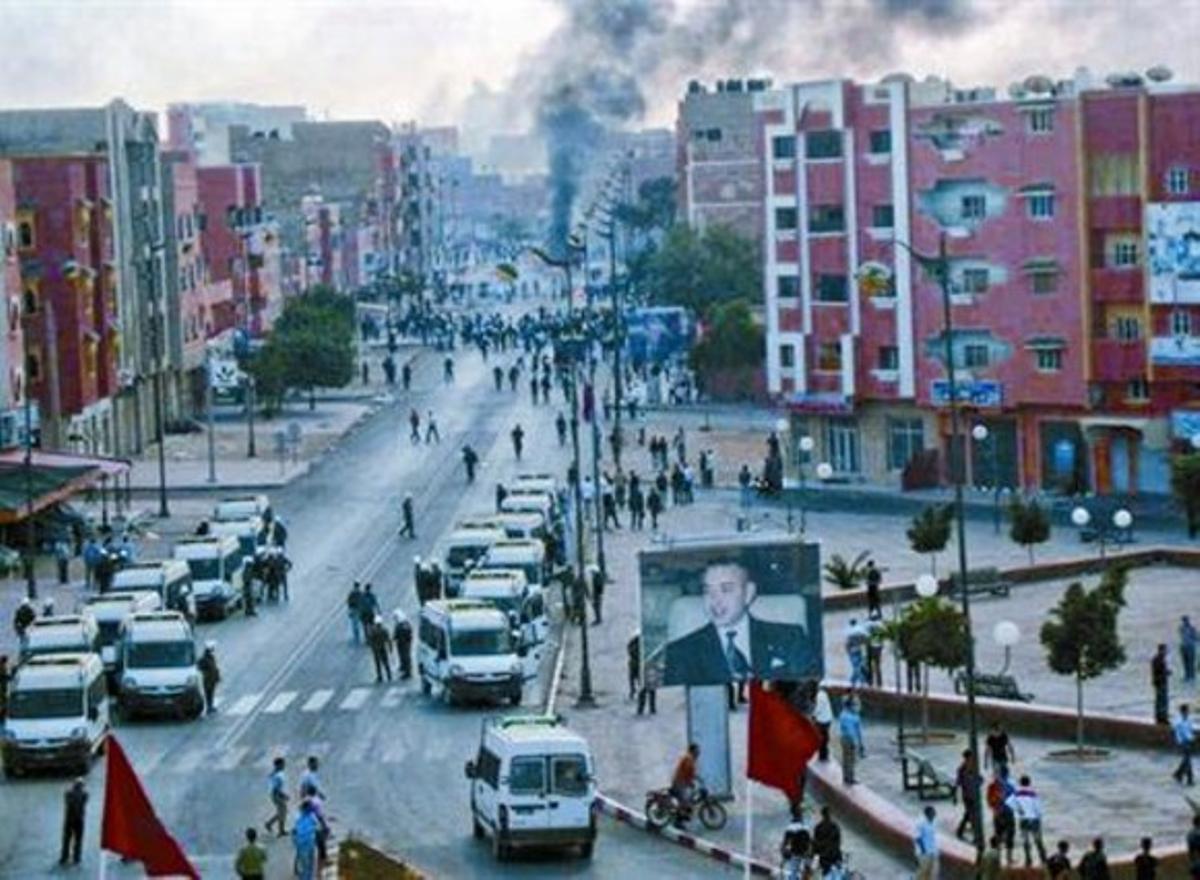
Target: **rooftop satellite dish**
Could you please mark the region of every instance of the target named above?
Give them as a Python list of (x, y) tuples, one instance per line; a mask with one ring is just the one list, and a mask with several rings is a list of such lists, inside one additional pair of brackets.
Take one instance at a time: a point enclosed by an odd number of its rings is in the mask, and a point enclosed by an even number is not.
[(1109, 75), (1105, 80), (1108, 85), (1113, 88), (1129, 88), (1139, 86), (1143, 84), (1143, 78), (1135, 72), (1120, 72)]
[(1168, 67), (1164, 65), (1157, 65), (1150, 68), (1146, 73), (1146, 77), (1153, 82), (1159, 83), (1169, 81), (1173, 76), (1173, 71)]
[(1029, 92), (1035, 94), (1044, 94), (1053, 91), (1053, 82), (1049, 77), (1042, 75), (1033, 75), (1026, 78), (1023, 83), (1024, 88)]

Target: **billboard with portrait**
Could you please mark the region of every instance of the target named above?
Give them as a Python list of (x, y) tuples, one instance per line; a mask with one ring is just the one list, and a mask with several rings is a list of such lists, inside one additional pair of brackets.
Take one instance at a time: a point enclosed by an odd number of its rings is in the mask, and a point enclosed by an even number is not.
[(1147, 265), (1149, 278), (1149, 300), (1156, 304), (1200, 304), (1200, 202), (1148, 203), (1146, 210)]
[(730, 539), (681, 542), (639, 554), (643, 662), (651, 676), (665, 685), (701, 686), (741, 680), (799, 680), (823, 676), (819, 547), (788, 536), (740, 537)]

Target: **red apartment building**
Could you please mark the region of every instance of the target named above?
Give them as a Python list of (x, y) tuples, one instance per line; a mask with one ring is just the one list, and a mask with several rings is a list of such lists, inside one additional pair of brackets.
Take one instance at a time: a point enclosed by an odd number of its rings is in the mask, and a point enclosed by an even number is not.
[(114, 446), (112, 395), (116, 389), (117, 304), (117, 277), (113, 259), (112, 204), (109, 197), (107, 159), (101, 155), (66, 155), (12, 158), (12, 176), (16, 199), (16, 246), (20, 269), (21, 307), (27, 332), (29, 389), (39, 402), (42, 444), (51, 448), (70, 448), (91, 453), (112, 453)]
[(1096, 84), (1083, 73), (1074, 81), (1031, 77), (1001, 98), (991, 89), (958, 90), (942, 80), (894, 77), (869, 86), (841, 80), (799, 84), (758, 94), (754, 103), (761, 124), (768, 387), (792, 412), (792, 438), (810, 434), (816, 443), (812, 461), (828, 461), (842, 477), (897, 481), (916, 454), (935, 450), (943, 478), (961, 457), (950, 441), (942, 289), (909, 250), (935, 257), (945, 245), (959, 398), (969, 407), (968, 424), (989, 428), (983, 442), (968, 439), (967, 478), (976, 484), (1106, 492), (1167, 491), (1167, 459), (1179, 436), (1200, 433), (1200, 309), (1200, 206), (1193, 195), (1200, 184), (1200, 91), (1127, 76)]
[(0, 301), (5, 305), (0, 319), (0, 449), (12, 446), (23, 436), (24, 412), (24, 361), (21, 313), (21, 282), (20, 278), (16, 195), (13, 184), (13, 170), (11, 162), (0, 158)]

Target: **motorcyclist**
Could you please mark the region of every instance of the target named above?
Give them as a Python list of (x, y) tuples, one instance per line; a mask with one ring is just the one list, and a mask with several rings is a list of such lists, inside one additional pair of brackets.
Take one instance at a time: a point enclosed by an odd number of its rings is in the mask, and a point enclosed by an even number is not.
[(813, 850), (812, 834), (805, 821), (802, 813), (797, 813), (785, 828), (780, 848), (784, 880), (803, 880), (811, 875)]
[(677, 803), (678, 809), (676, 824), (680, 825), (690, 818), (692, 799), (697, 780), (697, 762), (700, 751), (699, 745), (693, 742), (688, 745), (687, 750), (677, 763), (674, 770), (670, 786), (670, 793)]

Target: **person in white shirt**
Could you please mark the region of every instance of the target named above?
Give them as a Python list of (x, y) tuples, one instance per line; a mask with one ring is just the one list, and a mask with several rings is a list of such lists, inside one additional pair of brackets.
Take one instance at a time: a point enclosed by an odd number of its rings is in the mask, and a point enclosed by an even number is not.
[(820, 731), (821, 739), (819, 750), (819, 761), (829, 761), (829, 734), (833, 718), (832, 707), (828, 691), (822, 683), (817, 689), (814, 700), (813, 719)]
[(1011, 794), (1006, 802), (1014, 814), (1020, 834), (1025, 856), (1025, 867), (1032, 867), (1031, 842), (1036, 846), (1041, 864), (1045, 864), (1047, 857), (1042, 834), (1043, 812), (1040, 798), (1031, 785), (1031, 781), (1029, 775), (1022, 775), (1019, 781), (1019, 787)]
[(917, 823), (914, 838), (914, 849), (918, 865), (914, 880), (935, 880), (938, 876), (938, 850), (936, 824), (936, 810), (931, 806), (925, 806), (923, 813), (924, 818)]
[(1174, 741), (1181, 755), (1181, 761), (1172, 775), (1176, 782), (1190, 786), (1194, 786), (1194, 779), (1192, 761), (1192, 753), (1194, 745), (1195, 733), (1189, 714), (1189, 704), (1181, 704), (1179, 708), (1179, 714), (1172, 726)]

